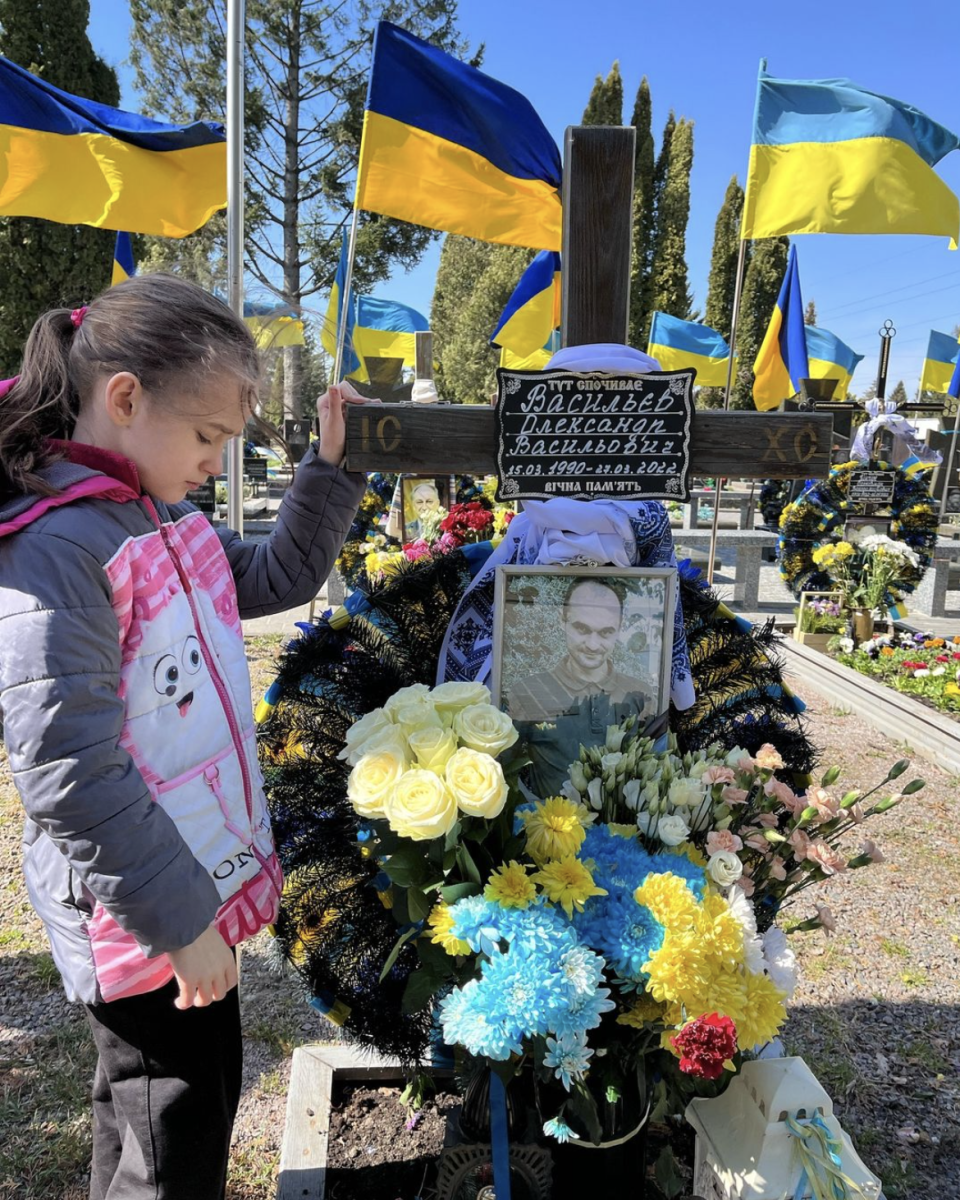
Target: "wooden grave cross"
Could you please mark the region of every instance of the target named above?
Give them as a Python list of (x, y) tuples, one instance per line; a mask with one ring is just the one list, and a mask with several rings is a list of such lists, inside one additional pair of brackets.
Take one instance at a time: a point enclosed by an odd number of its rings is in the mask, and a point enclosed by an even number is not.
[[(562, 345), (627, 342), (631, 269), (635, 134), (633, 127), (591, 126), (566, 129), (563, 180)], [(376, 407), (347, 406), (345, 466), (350, 470), (423, 475), (463, 474), (488, 475), (496, 473), (495, 412), (487, 405), (439, 405), (389, 404)], [(815, 413), (695, 412), (691, 434), (690, 473), (710, 477), (802, 479), (826, 477), (831, 465), (833, 419), (829, 413)]]

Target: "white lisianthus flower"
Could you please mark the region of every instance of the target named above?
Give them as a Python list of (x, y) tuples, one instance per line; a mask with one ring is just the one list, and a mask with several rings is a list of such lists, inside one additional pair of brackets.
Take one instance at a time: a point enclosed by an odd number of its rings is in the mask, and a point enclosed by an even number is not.
[(693, 779), (700, 780), (711, 764), (705, 759), (693, 763), (688, 773)]
[(727, 753), (724, 762), (726, 766), (736, 769), (742, 758), (750, 757), (747, 751), (740, 747), (735, 747)]
[(616, 725), (607, 727), (605, 746), (606, 750), (610, 752), (620, 752), (623, 740), (626, 736), (626, 730)]
[(657, 835), (663, 844), (669, 846), (676, 846), (687, 840), (691, 831), (685, 820), (678, 813), (661, 818), (657, 827)]
[(347, 795), (358, 815), (367, 818), (378, 818), (384, 815), (385, 804), (390, 793), (403, 776), (406, 769), (406, 764), (403, 756), (390, 749), (385, 749), (361, 757), (349, 776), (347, 787)]
[(392, 727), (391, 722), (382, 709), (378, 708), (366, 714), (353, 724), (346, 732), (344, 749), (338, 754), (338, 760), (347, 761), (352, 767), (362, 755), (360, 748), (367, 740), (385, 728)]
[(408, 734), (408, 744), (420, 768), (442, 774), (448, 761), (457, 749), (457, 740), (451, 730), (440, 727), (426, 727)]
[(602, 787), (602, 780), (598, 778), (590, 780), (587, 788), (588, 800), (590, 807), (597, 811), (601, 809), (603, 800)]
[(575, 804), (580, 805), (582, 802), (582, 797), (570, 780), (565, 780), (562, 785), (560, 791), (561, 796)]
[(454, 716), (453, 729), (461, 743), (469, 748), (495, 757), (518, 741), (519, 735), (509, 716), (490, 704), (469, 705)]
[(640, 789), (640, 781), (636, 779), (631, 779), (624, 784), (623, 795), (625, 806), (632, 811), (636, 811), (639, 805)]
[(413, 769), (405, 772), (389, 793), (384, 804), (384, 813), (392, 830), (402, 836), (415, 840), (429, 840), (448, 834), (459, 817), (457, 803), (444, 780), (431, 771)]
[(570, 781), (574, 789), (582, 796), (587, 790), (587, 780), (583, 765), (578, 759), (570, 765)]
[(786, 993), (786, 999), (790, 999), (797, 985), (798, 975), (796, 956), (789, 944), (789, 940), (785, 933), (778, 926), (772, 926), (762, 935), (762, 943), (765, 969), (774, 985)]
[(397, 709), (417, 697), (428, 695), (430, 690), (425, 684), (413, 684), (400, 689), (383, 705), (383, 711), (392, 722), (396, 720), (395, 714)]
[(667, 797), (670, 803), (677, 807), (690, 807), (699, 806), (704, 799), (706, 794), (705, 786), (699, 780), (686, 777), (677, 777), (670, 785)]
[(602, 756), (600, 762), (601, 767), (604, 772), (609, 771), (614, 771), (618, 765), (622, 760), (624, 756), (620, 751), (608, 753)]
[(738, 856), (730, 851), (719, 851), (708, 858), (707, 870), (712, 879), (721, 887), (728, 887), (735, 883), (743, 875), (743, 866)]
[(492, 819), (499, 815), (506, 802), (508, 791), (502, 768), (496, 759), (487, 754), (464, 747), (457, 750), (446, 764), (445, 776), (448, 787), (460, 809), (467, 815)]

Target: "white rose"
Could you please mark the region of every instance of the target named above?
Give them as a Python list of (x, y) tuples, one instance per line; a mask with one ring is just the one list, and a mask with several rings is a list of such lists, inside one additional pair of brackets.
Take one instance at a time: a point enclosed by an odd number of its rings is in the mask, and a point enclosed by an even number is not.
[(705, 796), (705, 787), (699, 780), (683, 777), (675, 779), (670, 785), (667, 798), (672, 805), (679, 807), (692, 807), (700, 805)]
[(728, 851), (719, 851), (708, 858), (707, 870), (713, 880), (722, 887), (727, 887), (735, 883), (743, 875), (743, 865), (735, 853)]
[(457, 713), (454, 719), (453, 728), (461, 742), (470, 749), (488, 754), (494, 757), (517, 742), (519, 735), (510, 718), (491, 704), (470, 705)]
[(410, 749), (416, 757), (417, 765), (426, 770), (431, 770), (438, 774), (442, 774), (447, 763), (457, 748), (457, 740), (451, 730), (435, 727), (426, 727), (410, 733), (407, 738)]
[(410, 699), (393, 710), (393, 717), (398, 727), (406, 734), (427, 728), (442, 728), (442, 721), (428, 695), (420, 695)]
[(492, 819), (499, 815), (507, 799), (508, 789), (500, 764), (489, 755), (465, 747), (456, 751), (446, 764), (445, 777), (449, 788), (461, 810), (468, 815)]
[(678, 846), (688, 838), (690, 831), (688, 825), (679, 814), (673, 814), (662, 818), (659, 822), (656, 831), (660, 840), (665, 846)]
[(487, 704), (491, 702), (491, 694), (488, 687), (480, 682), (467, 681), (465, 682), (449, 682), (441, 684), (434, 688), (430, 694), (431, 700), (442, 717), (453, 716), (455, 712), (472, 705)]
[(347, 794), (356, 812), (364, 818), (383, 817), (385, 801), (404, 773), (406, 766), (404, 757), (387, 748), (380, 751), (363, 756), (354, 767), (348, 779)]
[(443, 780), (433, 772), (420, 769), (412, 769), (403, 774), (389, 793), (384, 804), (384, 812), (391, 829), (402, 836), (415, 840), (430, 840), (447, 834), (458, 819), (457, 803)]
[(416, 697), (427, 695), (430, 689), (425, 684), (413, 684), (400, 689), (383, 705), (383, 711), (391, 721), (395, 720), (395, 710)]
[(406, 765), (409, 757), (407, 741), (401, 729), (393, 724), (388, 723), (369, 737), (355, 749), (351, 749), (346, 760), (350, 766), (355, 766), (364, 756), (384, 751), (390, 752), (403, 759)]
[(347, 760), (352, 767), (363, 753), (356, 753), (364, 742), (385, 728), (391, 727), (391, 722), (382, 709), (378, 708), (364, 715), (347, 730), (345, 737), (345, 745), (337, 757), (342, 761)]

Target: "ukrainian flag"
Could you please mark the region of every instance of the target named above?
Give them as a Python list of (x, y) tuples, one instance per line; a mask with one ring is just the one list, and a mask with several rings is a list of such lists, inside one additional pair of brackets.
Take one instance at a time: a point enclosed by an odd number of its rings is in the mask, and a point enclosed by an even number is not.
[(381, 20), (377, 27), (359, 160), (356, 206), (427, 227), (498, 243), (559, 251), (561, 243), (560, 153), (531, 104), (521, 94), (394, 25)]
[(536, 353), (560, 322), (561, 287), (560, 256), (556, 251), (541, 251), (527, 268), (510, 298), (490, 339), (491, 344), (506, 348), (520, 357)]
[(948, 236), (955, 249), (960, 228), (960, 201), (932, 168), (960, 144), (957, 136), (910, 105), (864, 90), (848, 80), (782, 80), (769, 77), (761, 64), (741, 232), (741, 238), (764, 238), (797, 233), (872, 233), (931, 234)]
[(0, 215), (35, 217), (68, 224), (80, 224), (168, 237), (183, 237), (203, 225), (214, 212), (226, 206), (226, 143), (221, 126), (201, 121), (185, 127), (166, 124), (68, 94), (0, 56)]
[(864, 356), (857, 354), (837, 337), (828, 331), (818, 326), (805, 326), (805, 333), (809, 373), (808, 378), (815, 379), (834, 379), (839, 382), (834, 394), (837, 400), (843, 400), (849, 390), (853, 374), (857, 366)]
[(947, 390), (947, 394), (956, 399), (960, 399), (960, 356), (958, 356), (958, 360), (953, 373), (949, 386)]
[(775, 408), (785, 399), (799, 391), (799, 379), (810, 377), (808, 363), (802, 300), (796, 252), (796, 247), (791, 245), (788, 265), (768, 329), (753, 366), (754, 374), (753, 396), (756, 408), (763, 411)]
[(697, 386), (721, 387), (726, 385), (730, 354), (730, 346), (718, 332), (702, 324), (687, 321), (656, 311), (653, 315), (647, 353), (657, 359), (662, 370), (669, 371), (695, 367), (697, 372), (696, 382)]
[(953, 336), (936, 331), (930, 331), (928, 346), (923, 365), (920, 387), (921, 392), (927, 391), (956, 395), (951, 389), (956, 373), (960, 368), (960, 346)]
[(274, 306), (244, 300), (244, 321), (253, 334), (258, 347), (263, 351), (288, 346), (305, 344), (303, 321), (297, 318), (295, 309), (285, 305)]
[(552, 331), (546, 343), (529, 355), (520, 355), (513, 352), (506, 347), (501, 347), (500, 361), (500, 368), (517, 371), (542, 370), (546, 368), (549, 361), (560, 348), (560, 336), (559, 331)]
[(356, 323), (353, 330), (353, 345), (356, 352), (362, 358), (370, 357), (403, 358), (403, 366), (416, 367), (416, 332), (429, 330), (429, 322), (420, 312), (406, 305), (397, 302), (369, 297), (358, 297), (356, 304)]
[(130, 232), (118, 232), (116, 239), (111, 286), (115, 285), (135, 275), (136, 269), (133, 255), (132, 240)]
[(358, 378), (367, 378), (359, 359), (354, 351), (354, 328), (356, 321), (356, 295), (352, 288), (348, 303), (344, 306), (343, 297), (346, 282), (348, 251), (348, 238), (345, 230), (342, 237), (341, 254), (331, 291), (326, 317), (321, 332), (321, 343), (328, 354), (335, 358), (338, 335), (342, 321), (346, 324), (343, 361), (340, 372), (345, 376), (352, 375)]

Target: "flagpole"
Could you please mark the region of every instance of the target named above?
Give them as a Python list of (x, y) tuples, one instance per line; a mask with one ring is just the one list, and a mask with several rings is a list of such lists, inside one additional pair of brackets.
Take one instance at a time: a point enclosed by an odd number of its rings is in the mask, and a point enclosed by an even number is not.
[[(245, 0), (227, 0), (226, 92), (227, 158), (227, 284), (228, 302), (232, 310), (242, 319), (243, 315), (244, 185), (244, 110)], [(227, 447), (227, 524), (243, 536), (243, 434), (231, 440)]]
[(339, 383), (341, 379), (347, 327), (347, 309), (351, 294), (359, 210), (355, 202), (353, 210), (348, 246), (347, 266), (345, 274), (344, 291), (340, 301), (340, 314), (338, 323), (335, 356), (332, 383)]
[[(745, 262), (747, 239), (741, 238), (739, 247), (729, 345), (730, 352), (724, 398), (724, 411), (728, 411), (731, 397), (735, 356), (736, 338), (742, 289), (745, 271)], [(714, 573), (714, 564), (718, 531), (722, 478), (716, 480), (716, 490), (707, 569), (707, 582), (712, 586)]]

